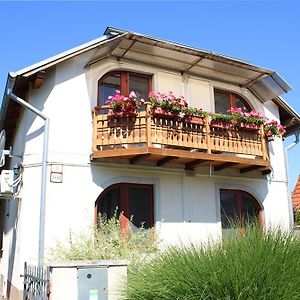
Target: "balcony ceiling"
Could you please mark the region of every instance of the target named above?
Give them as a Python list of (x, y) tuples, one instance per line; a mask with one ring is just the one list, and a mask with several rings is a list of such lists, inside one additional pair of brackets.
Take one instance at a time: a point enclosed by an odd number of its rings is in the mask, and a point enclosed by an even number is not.
[(96, 161), (108, 163), (122, 163), (133, 165), (137, 165), (153, 167), (164, 167), (184, 169), (190, 171), (194, 171), (198, 168), (207, 167), (211, 167), (216, 172), (226, 169), (233, 169), (238, 171), (241, 173), (247, 173), (255, 170), (260, 171), (264, 174), (269, 174), (271, 171), (270, 162), (262, 159), (254, 159), (237, 156), (231, 156), (216, 154), (209, 154), (201, 152), (189, 152), (185, 150), (171, 149), (160, 149), (149, 147), (138, 147), (140, 148), (122, 149), (115, 149), (103, 151), (97, 151), (92, 154), (91, 159), (92, 161)]

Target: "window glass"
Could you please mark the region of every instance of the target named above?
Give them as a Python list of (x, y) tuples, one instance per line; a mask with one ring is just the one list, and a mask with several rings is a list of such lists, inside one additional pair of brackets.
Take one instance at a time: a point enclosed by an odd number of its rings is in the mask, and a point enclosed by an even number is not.
[(246, 105), (244, 101), (244, 100), (241, 99), (237, 97), (236, 96), (235, 107), (241, 108), (245, 111), (248, 112), (249, 110), (249, 105)]
[(149, 91), (149, 77), (139, 76), (133, 74), (129, 74), (129, 88), (128, 92), (130, 93), (132, 91), (137, 92), (141, 99), (148, 99)]
[(99, 105), (103, 105), (108, 98), (109, 96), (114, 95), (116, 90), (121, 90), (121, 77), (120, 73), (115, 73), (113, 74), (108, 76), (104, 78), (101, 82), (99, 86), (100, 91), (99, 92)]
[(230, 108), (230, 94), (228, 93), (217, 91), (215, 89), (214, 93), (215, 105), (215, 112), (218, 113), (227, 114), (227, 112)]
[(98, 209), (98, 215), (100, 212), (101, 217), (105, 220), (111, 219), (114, 215), (117, 219), (118, 218), (120, 214), (120, 208), (121, 210), (120, 203), (120, 189), (121, 188), (117, 187), (112, 189), (105, 193), (104, 194), (101, 198)]
[(215, 90), (214, 91), (215, 111), (217, 113), (227, 114), (229, 109), (232, 108), (236, 107), (241, 108), (245, 111), (250, 111), (251, 107), (247, 101), (241, 97), (233, 93), (225, 91)]
[(259, 212), (259, 208), (258, 206), (250, 196), (249, 194), (243, 193), (243, 213), (242, 211), (243, 217), (245, 222), (257, 221), (257, 216)]
[(128, 209), (129, 217), (134, 226), (138, 227), (138, 228), (142, 227), (146, 229), (152, 227), (151, 213), (152, 209), (151, 205), (152, 199), (151, 190), (148, 188), (129, 187), (128, 194)]
[(221, 203), (221, 218), (222, 228), (229, 228), (233, 226), (237, 221), (238, 216), (237, 205), (237, 198), (235, 193), (233, 192), (221, 191), (220, 197)]
[(258, 220), (260, 209), (260, 207), (255, 198), (246, 192), (238, 190), (221, 190), (220, 195), (221, 216), (222, 228), (225, 229), (229, 229), (233, 226), (243, 226), (244, 222), (260, 221)]

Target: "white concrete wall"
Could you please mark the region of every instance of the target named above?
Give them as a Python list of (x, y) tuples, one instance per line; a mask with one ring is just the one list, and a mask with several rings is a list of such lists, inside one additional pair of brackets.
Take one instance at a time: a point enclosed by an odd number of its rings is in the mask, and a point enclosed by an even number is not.
[[(270, 144), (270, 148), (273, 173), (267, 178), (258, 179), (249, 174), (242, 175), (232, 172), (220, 172), (217, 176), (205, 168), (196, 176), (188, 176), (182, 171), (161, 170), (157, 171), (150, 168), (123, 166), (107, 166), (96, 163), (90, 164), (89, 156), (92, 148), (92, 120), (91, 109), (96, 105), (98, 80), (108, 71), (120, 68), (153, 75), (153, 90), (163, 92), (173, 91), (175, 95), (185, 95), (189, 100), (191, 106), (196, 106), (208, 111), (214, 111), (213, 87), (217, 87), (233, 91), (242, 95), (249, 100), (254, 108), (265, 112), (269, 118), (278, 118), (278, 108), (272, 103), (261, 104), (249, 91), (236, 86), (194, 78), (187, 78), (175, 73), (144, 66), (106, 60), (84, 68), (92, 53), (88, 53), (84, 55), (64, 62), (46, 73), (46, 80), (40, 89), (30, 91), (28, 101), (50, 117), (49, 163), (58, 163), (63, 165), (63, 183), (50, 183), (49, 176), (47, 182), (46, 227), (46, 252), (55, 244), (56, 240), (67, 240), (70, 230), (76, 232), (90, 225), (93, 221), (95, 201), (104, 188), (116, 182), (150, 183), (154, 185), (155, 195), (155, 219), (159, 236), (165, 243), (174, 244), (181, 242), (200, 242), (219, 238), (221, 234), (219, 199), (219, 189), (223, 187), (244, 189), (251, 192), (261, 203), (264, 209), (264, 224), (281, 225), (287, 229), (289, 219), (283, 144), (278, 138)], [(14, 143), (14, 153), (24, 154), (24, 182), (21, 201), (7, 201), (4, 240), (4, 253), (1, 263), (1, 272), (7, 280), (13, 281), (18, 288), (22, 289), (22, 280), (19, 276), (22, 272), (24, 261), (36, 263), (38, 244), (40, 182), (41, 170), (40, 166), (43, 135), (43, 121), (36, 117), (30, 112), (24, 110), (17, 128)], [(11, 166), (18, 160), (13, 159)]]

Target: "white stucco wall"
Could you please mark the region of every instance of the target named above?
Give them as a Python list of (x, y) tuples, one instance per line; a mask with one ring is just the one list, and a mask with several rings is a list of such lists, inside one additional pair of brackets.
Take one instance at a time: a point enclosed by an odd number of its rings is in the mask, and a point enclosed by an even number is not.
[[(70, 231), (77, 232), (93, 223), (95, 201), (104, 188), (116, 182), (146, 183), (154, 184), (155, 220), (159, 238), (169, 244), (206, 241), (219, 239), (221, 235), (219, 196), (220, 188), (242, 189), (252, 193), (262, 205), (264, 224), (289, 228), (289, 216), (283, 144), (278, 138), (270, 144), (270, 153), (273, 173), (265, 178), (256, 178), (251, 174), (240, 175), (234, 172), (222, 172), (215, 174), (205, 167), (197, 175), (191, 176), (180, 170), (155, 169), (124, 165), (110, 165), (90, 162), (89, 157), (92, 146), (92, 120), (91, 109), (96, 105), (98, 80), (109, 70), (120, 68), (153, 75), (153, 90), (164, 92), (173, 91), (175, 95), (184, 95), (189, 99), (190, 105), (199, 107), (208, 111), (214, 111), (213, 87), (227, 89), (240, 94), (250, 101), (253, 107), (263, 111), (270, 118), (278, 118), (278, 108), (272, 103), (261, 104), (249, 91), (242, 88), (197, 78), (184, 78), (179, 74), (144, 66), (117, 62), (108, 60), (85, 67), (92, 53), (88, 53), (78, 58), (71, 59), (46, 72), (46, 80), (40, 89), (30, 91), (28, 99), (30, 103), (45, 113), (50, 119), (49, 164), (56, 163), (63, 165), (63, 183), (50, 183), (49, 175), (47, 180), (46, 229), (46, 253), (54, 245), (57, 240), (66, 241)], [(43, 138), (43, 122), (29, 111), (23, 111), (14, 140), (14, 153), (24, 154), (24, 181), (21, 200), (7, 202), (4, 238), (4, 253), (1, 262), (1, 274), (18, 288), (22, 290), (22, 280), (19, 276), (22, 272), (24, 261), (36, 263), (37, 257), (38, 242), (41, 160), (41, 154)], [(14, 159), (11, 164), (12, 167), (18, 160)]]

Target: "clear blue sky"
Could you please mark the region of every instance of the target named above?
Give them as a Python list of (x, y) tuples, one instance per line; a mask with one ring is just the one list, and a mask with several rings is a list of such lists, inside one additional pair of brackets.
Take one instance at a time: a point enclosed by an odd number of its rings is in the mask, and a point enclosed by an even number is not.
[[(0, 35), (1, 39), (0, 48), (0, 92), (2, 96), (8, 71), (15, 71), (22, 68), (103, 35), (106, 26), (112, 26), (182, 43), (196, 47), (217, 52), (238, 58), (244, 59), (256, 65), (276, 70), (293, 88), (284, 98), (296, 111), (300, 112), (300, 1), (285, 1), (177, 1), (127, 1), (57, 2), (34, 1), (8, 2), (0, 2)], [(300, 170), (300, 144), (289, 151), (289, 166), (290, 186), (292, 190)], [(288, 138), (284, 143), (289, 144), (294, 139)]]

